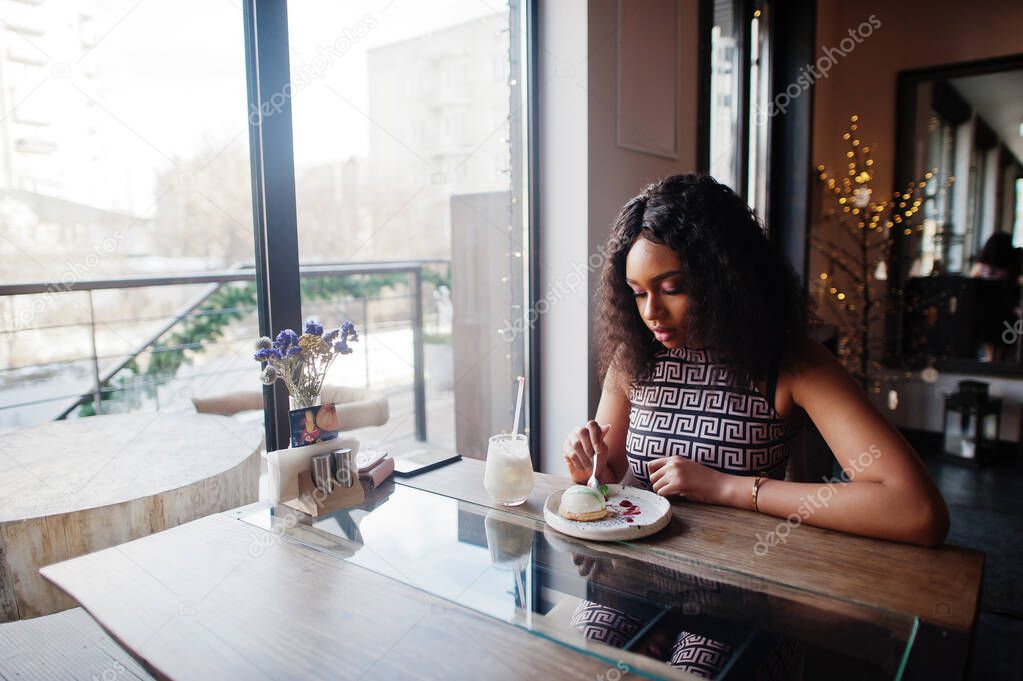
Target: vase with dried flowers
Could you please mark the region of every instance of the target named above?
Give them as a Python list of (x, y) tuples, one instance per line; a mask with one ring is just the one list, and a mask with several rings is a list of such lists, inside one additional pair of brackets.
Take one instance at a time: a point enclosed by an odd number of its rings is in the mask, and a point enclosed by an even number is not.
[(325, 333), (322, 325), (311, 320), (305, 323), (304, 333), (300, 335), (289, 328), (279, 332), (274, 340), (265, 336), (257, 339), (254, 360), (267, 363), (260, 378), (265, 385), (271, 385), (278, 380), (283, 381), (290, 395), (293, 409), (302, 409), (314, 406), (319, 402), (323, 382), (330, 367), (338, 355), (346, 355), (352, 352), (350, 343), (359, 340), (354, 323), (350, 321), (342, 322), (338, 328)]

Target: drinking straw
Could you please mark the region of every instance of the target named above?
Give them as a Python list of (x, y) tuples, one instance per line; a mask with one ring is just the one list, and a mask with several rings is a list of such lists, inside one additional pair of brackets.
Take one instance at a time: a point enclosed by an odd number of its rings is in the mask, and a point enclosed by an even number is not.
[(517, 376), (518, 386), (518, 392), (513, 422), (512, 433), (514, 435), (518, 433), (522, 402), (523, 400), (524, 383), (525, 379), (524, 376)]

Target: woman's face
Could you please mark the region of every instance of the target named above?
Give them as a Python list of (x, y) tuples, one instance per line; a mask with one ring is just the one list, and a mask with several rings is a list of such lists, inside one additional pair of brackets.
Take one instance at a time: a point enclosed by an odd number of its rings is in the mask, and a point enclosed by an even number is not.
[(688, 344), (686, 336), (686, 314), (688, 303), (688, 295), (683, 289), (683, 276), (681, 264), (673, 249), (640, 237), (630, 248), (626, 261), (626, 282), (633, 292), (640, 316), (653, 334), (656, 340), (669, 349)]

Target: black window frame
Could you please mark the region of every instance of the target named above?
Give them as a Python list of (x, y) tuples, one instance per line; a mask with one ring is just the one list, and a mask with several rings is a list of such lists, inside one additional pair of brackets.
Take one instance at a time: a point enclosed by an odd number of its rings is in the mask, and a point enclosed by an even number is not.
[[(749, 200), (750, 122), (756, 117), (751, 105), (751, 22), (759, 10), (765, 17), (767, 71), (761, 75), (768, 80), (766, 89), (769, 100), (799, 78), (805, 65), (815, 61), (816, 5), (815, 0), (794, 0), (790, 2), (771, 2), (767, 0), (732, 0), (732, 20), (736, 30), (737, 68), (736, 100), (739, 104), (735, 132), (733, 170), (736, 181), (735, 191), (745, 200)], [(763, 148), (765, 176), (762, 217), (772, 241), (783, 251), (805, 286), (809, 256), (808, 239), (814, 181), (811, 159), (813, 104), (813, 84), (799, 97), (792, 99), (786, 112), (769, 118)], [(700, 128), (698, 170), (709, 173), (711, 163), (710, 128), (712, 102), (710, 97), (711, 35), (713, 24), (714, 0), (701, 0), (700, 98), (699, 119)]]
[[(250, 156), (259, 335), (272, 336), (277, 329), (300, 328), (302, 322), (290, 73), (287, 0), (243, 0), (243, 12)], [(525, 157), (527, 210), (524, 215), (528, 251), (526, 309), (534, 309), (539, 299), (540, 254), (538, 229), (539, 185), (536, 123), (538, 116), (537, 44), (537, 0), (523, 0), (511, 6), (520, 8), (524, 23), (526, 85), (527, 89)], [(534, 469), (540, 470), (540, 320), (527, 326), (525, 372), (529, 386), (527, 420)], [(264, 388), (264, 423), (267, 451), (286, 448), (290, 445), (289, 401), (286, 389), (280, 382)], [(263, 111), (274, 112), (264, 117)]]

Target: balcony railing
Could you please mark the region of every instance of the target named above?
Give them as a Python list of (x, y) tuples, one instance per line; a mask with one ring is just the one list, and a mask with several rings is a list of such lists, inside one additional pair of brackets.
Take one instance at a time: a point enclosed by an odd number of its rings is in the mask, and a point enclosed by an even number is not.
[[(47, 403), (55, 404), (53, 418), (66, 418), (77, 410), (79, 414), (103, 413), (110, 398), (126, 387), (116, 384), (119, 377), (133, 373), (142, 357), (169, 369), (145, 380), (133, 374), (130, 388), (155, 390), (175, 379), (184, 352), (196, 353), (223, 342), (254, 340), (255, 330), (241, 337), (217, 340), (209, 328), (224, 330), (230, 323), (255, 314), (254, 298), (248, 302), (249, 288), (245, 288), (241, 295), (230, 295), (231, 287), (251, 283), (254, 297), (254, 267), (238, 266), (229, 270), (156, 276), (131, 276), (63, 282), (34, 282), (0, 285), (0, 299), (10, 296), (67, 296), (85, 294), (86, 320), (37, 326), (6, 323), (4, 332), (14, 338), (18, 334), (81, 327), (88, 330), (89, 354), (50, 362), (29, 363), (0, 370), (0, 375), (52, 368), (54, 376), (71, 367), (87, 364), (90, 374), (89, 389), (0, 403), (0, 411)], [(416, 260), (395, 262), (319, 263), (300, 267), (305, 300), (334, 302), (335, 297), (344, 297), (344, 307), (361, 306), (361, 333), (366, 336), (370, 304), (390, 309), (390, 326), (412, 327), (411, 358), (415, 438), (425, 442), (427, 429), (424, 366), (424, 322), (423, 299), (424, 275), (437, 283), (448, 279), (451, 265), (448, 260)], [(170, 314), (100, 319), (97, 314), (93, 296), (97, 291), (201, 286), (205, 287)], [(98, 348), (97, 327), (114, 324), (147, 324), (152, 326), (138, 343), (127, 352), (103, 355)], [(405, 283), (407, 295), (351, 295), (351, 291), (398, 288)], [(32, 383), (6, 379), (7, 392), (26, 393), (18, 388)], [(408, 298), (409, 306), (402, 313), (400, 301)], [(366, 384), (372, 373), (366, 357)], [(235, 369), (256, 372), (254, 364), (246, 369)], [(181, 333), (187, 327), (192, 335)], [(221, 306), (210, 306), (216, 300)]]

